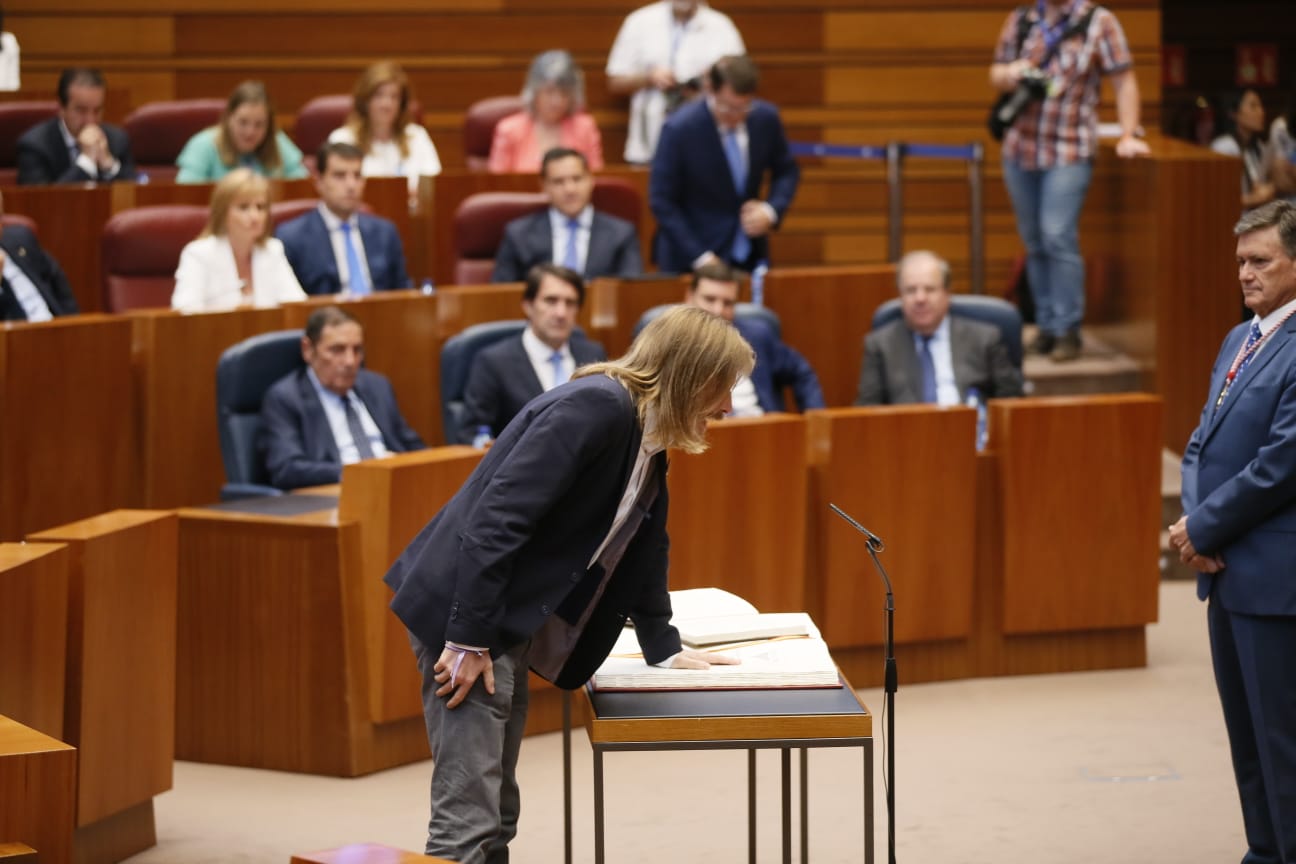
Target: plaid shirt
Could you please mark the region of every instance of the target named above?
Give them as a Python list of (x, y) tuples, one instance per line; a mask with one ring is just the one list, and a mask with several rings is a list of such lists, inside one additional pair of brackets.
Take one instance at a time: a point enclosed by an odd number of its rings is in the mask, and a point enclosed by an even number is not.
[[(1102, 7), (1097, 7), (1086, 33), (1073, 35), (1062, 43), (1045, 71), (1053, 82), (1047, 97), (1028, 106), (1005, 136), (1002, 148), (1003, 157), (1014, 161), (1023, 169), (1042, 169), (1090, 160), (1095, 155), (1097, 136), (1097, 108), (1100, 97), (1101, 76), (1123, 72), (1132, 67), (1132, 57), (1122, 29), (1114, 14)], [(995, 54), (995, 63), (1010, 63), (1020, 57), (1016, 54), (1019, 17), (1024, 13), (1033, 24), (1023, 44), (1020, 56), (1038, 65), (1047, 51), (1036, 5), (1020, 8), (1009, 15), (1001, 32)], [(1081, 0), (1069, 10), (1068, 20), (1078, 20), (1095, 4)]]

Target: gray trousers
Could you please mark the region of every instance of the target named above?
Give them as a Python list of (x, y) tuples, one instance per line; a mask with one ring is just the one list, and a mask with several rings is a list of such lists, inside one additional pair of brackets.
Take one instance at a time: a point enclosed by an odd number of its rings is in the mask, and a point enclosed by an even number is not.
[(446, 698), (436, 696), (435, 665), (443, 648), (426, 646), (410, 634), (422, 679), (423, 707), (433, 762), (431, 807), (426, 854), (465, 864), (506, 864), (509, 859), (507, 844), (516, 834), (521, 802), (515, 773), (528, 707), (528, 642), (518, 646), (493, 661), (496, 694), (490, 696), (479, 678), (463, 703), (451, 711), (445, 707)]

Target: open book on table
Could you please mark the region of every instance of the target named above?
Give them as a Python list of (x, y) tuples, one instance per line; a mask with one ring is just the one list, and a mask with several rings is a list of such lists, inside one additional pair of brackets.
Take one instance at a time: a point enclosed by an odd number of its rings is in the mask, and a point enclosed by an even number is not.
[(646, 665), (632, 627), (626, 627), (609, 656), (591, 679), (595, 690), (682, 689), (769, 689), (787, 687), (840, 687), (839, 673), (817, 628), (806, 613), (758, 613), (750, 603), (722, 589), (708, 588), (671, 592), (673, 621), (686, 645), (740, 658), (741, 664), (730, 666), (716, 665), (707, 670), (668, 669)]

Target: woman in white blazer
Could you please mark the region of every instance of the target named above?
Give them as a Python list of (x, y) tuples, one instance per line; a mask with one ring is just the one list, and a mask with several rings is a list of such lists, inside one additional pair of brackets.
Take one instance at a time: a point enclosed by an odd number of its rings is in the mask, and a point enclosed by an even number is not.
[(231, 172), (217, 183), (212, 194), (208, 224), (198, 238), (186, 245), (181, 254), (171, 305), (173, 309), (188, 312), (229, 310), (242, 306), (272, 306), (280, 303), (306, 299), (305, 295), (286, 257), (281, 242), (271, 236), (269, 185), (265, 178), (245, 167)]

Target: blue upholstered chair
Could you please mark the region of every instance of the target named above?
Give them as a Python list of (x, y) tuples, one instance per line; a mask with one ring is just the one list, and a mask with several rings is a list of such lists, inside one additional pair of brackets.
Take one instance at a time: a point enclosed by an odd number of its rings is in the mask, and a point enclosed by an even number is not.
[(260, 409), (264, 394), (276, 381), (303, 365), (301, 350), (302, 330), (286, 330), (259, 334), (228, 348), (218, 361), (216, 386), (218, 431), (227, 481), (220, 496), (226, 501), (249, 497), (284, 494), (281, 490), (272, 487), (261, 456), (257, 449), (257, 440), (261, 427)]
[(443, 434), (446, 441), (454, 442), (456, 431), (463, 426), (465, 415), (464, 392), (473, 360), (479, 351), (506, 338), (518, 336), (527, 325), (526, 320), (508, 320), (479, 323), (468, 327), (445, 342), (442, 348), (440, 368), (440, 391), (442, 406)]
[[(776, 313), (767, 307), (750, 303), (740, 302), (735, 305), (735, 318), (744, 318), (760, 320), (773, 330), (774, 334), (781, 340), (781, 323)], [(644, 313), (636, 323), (633, 329), (632, 336), (637, 337), (644, 327), (659, 316), (666, 310), (677, 304), (663, 304), (651, 308)]]
[[(1016, 306), (999, 298), (980, 295), (955, 294), (951, 296), (950, 315), (992, 324), (999, 329), (1011, 362), (1020, 370), (1023, 362), (1022, 318)], [(875, 330), (902, 317), (900, 301), (897, 297), (884, 303), (874, 312), (871, 327)]]

